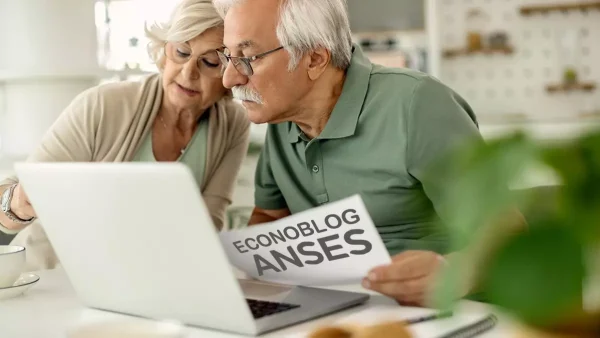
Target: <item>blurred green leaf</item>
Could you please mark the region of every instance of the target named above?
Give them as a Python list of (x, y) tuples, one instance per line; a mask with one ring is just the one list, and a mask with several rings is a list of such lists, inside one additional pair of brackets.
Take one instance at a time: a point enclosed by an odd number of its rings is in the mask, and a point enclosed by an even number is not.
[[(444, 309), (452, 305), (462, 276), (457, 273), (470, 263), (478, 264), (480, 287), (486, 299), (505, 308), (527, 323), (539, 326), (552, 326), (582, 311), (583, 286), (586, 273), (584, 253), (600, 244), (600, 132), (577, 139), (570, 143), (544, 148), (520, 134), (484, 144), (472, 144), (444, 161), (448, 174), (445, 178), (444, 225), (449, 226), (454, 252), (477, 240), (476, 233), (482, 231), (492, 235), (491, 244), (500, 244), (499, 249), (477, 255), (465, 256), (453, 267), (453, 271), (447, 271), (439, 282), (435, 295), (437, 304)], [(563, 185), (551, 190), (516, 192), (510, 190), (510, 183), (519, 178), (524, 168), (541, 161), (558, 174)], [(528, 218), (529, 230), (500, 242), (492, 238), (505, 231), (503, 222), (498, 222), (504, 211), (515, 205), (534, 217)]]
[[(434, 286), (432, 300), (433, 306), (443, 311), (451, 310), (455, 304), (456, 301), (460, 299), (459, 291), (460, 287), (461, 277), (459, 273), (459, 269), (453, 268), (446, 268), (441, 272), (440, 277), (436, 280), (437, 284)], [(453, 267), (460, 263), (454, 260), (450, 262), (449, 267)]]
[(482, 286), (491, 302), (507, 309), (528, 323), (541, 326), (548, 326), (559, 320), (564, 314), (581, 306), (583, 294), (583, 284), (585, 275), (584, 256), (581, 244), (568, 228), (559, 224), (548, 223), (531, 229), (531, 231), (517, 235), (500, 250), (489, 260)]
[(581, 238), (591, 241), (596, 241), (600, 239), (600, 133), (595, 133), (584, 137), (570, 144), (545, 150), (543, 154), (544, 160), (557, 171), (565, 185), (556, 217), (565, 223), (571, 225)]
[(518, 134), (513, 137), (484, 144), (476, 144), (464, 149), (449, 161), (453, 167), (451, 178), (446, 184), (445, 225), (449, 227), (454, 239), (454, 249), (458, 250), (471, 241), (475, 232), (512, 205), (519, 203), (518, 199), (527, 196), (519, 195), (509, 189), (510, 183), (518, 178), (526, 166), (532, 163), (538, 156), (537, 147), (522, 135)]
[[(517, 134), (512, 137), (484, 143), (478, 142), (467, 145), (443, 160), (444, 170), (433, 170), (432, 172), (445, 172), (447, 176), (441, 181), (445, 197), (441, 212), (443, 216), (443, 226), (449, 228), (452, 251), (459, 251), (472, 241), (477, 231), (511, 206), (516, 205), (520, 198), (528, 197), (524, 195), (518, 195), (509, 189), (509, 184), (519, 176), (525, 167), (537, 158), (537, 149), (532, 142), (527, 139), (521, 134)], [(461, 261), (454, 261), (452, 271), (447, 271), (441, 279), (442, 281), (435, 290), (435, 303), (437, 307), (448, 308), (456, 299), (460, 291), (458, 287), (462, 276), (457, 275), (457, 271), (466, 271), (465, 266), (460, 266), (468, 263)]]

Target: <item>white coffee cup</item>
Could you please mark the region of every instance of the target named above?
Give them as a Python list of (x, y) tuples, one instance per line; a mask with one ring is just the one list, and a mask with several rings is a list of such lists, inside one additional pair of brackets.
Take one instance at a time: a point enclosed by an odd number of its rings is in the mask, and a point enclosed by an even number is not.
[(12, 286), (17, 280), (23, 271), (26, 260), (25, 248), (20, 246), (0, 245), (0, 288), (4, 288)]

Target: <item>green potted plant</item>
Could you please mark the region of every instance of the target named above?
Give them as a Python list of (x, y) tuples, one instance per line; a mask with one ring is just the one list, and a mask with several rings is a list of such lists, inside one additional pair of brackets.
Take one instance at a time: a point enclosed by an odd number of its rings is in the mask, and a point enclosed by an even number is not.
[(573, 68), (571, 67), (567, 67), (564, 71), (563, 77), (563, 81), (565, 85), (569, 86), (573, 85), (577, 83), (578, 79), (577, 71)]
[[(451, 227), (453, 247), (466, 253), (451, 263), (456, 269), (445, 271), (440, 281), (435, 300), (440, 307), (451, 307), (460, 295), (460, 287), (468, 278), (485, 299), (524, 325), (521, 337), (600, 337), (600, 299), (592, 299), (592, 294), (600, 289), (600, 132), (595, 132), (569, 142), (541, 145), (521, 134), (487, 143), (470, 144), (452, 157), (452, 173), (447, 179), (445, 212), (448, 216), (447, 226)], [(562, 181), (555, 194), (536, 194), (532, 191), (517, 191), (506, 188), (522, 174), (522, 170), (532, 164), (542, 164), (553, 170)], [(513, 208), (520, 210), (527, 221), (527, 231), (509, 231), (514, 219), (507, 216)], [(540, 210), (540, 199), (548, 200)]]

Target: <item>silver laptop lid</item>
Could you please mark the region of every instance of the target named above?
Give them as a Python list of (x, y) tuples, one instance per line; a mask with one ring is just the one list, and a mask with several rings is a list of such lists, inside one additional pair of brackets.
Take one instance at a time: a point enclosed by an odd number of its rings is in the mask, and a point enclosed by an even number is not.
[(87, 306), (151, 318), (176, 320), (195, 325), (248, 334), (256, 334), (256, 325), (242, 292), (220, 243), (218, 236), (190, 171), (183, 164), (175, 163), (64, 163), (18, 163), (15, 167), (17, 174), (37, 213), (40, 221), (79, 297)]

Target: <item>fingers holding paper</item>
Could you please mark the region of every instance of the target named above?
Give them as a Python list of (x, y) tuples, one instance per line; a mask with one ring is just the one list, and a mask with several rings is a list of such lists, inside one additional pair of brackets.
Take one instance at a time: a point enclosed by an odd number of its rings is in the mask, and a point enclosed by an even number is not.
[(371, 286), (364, 286), (370, 289), (378, 292), (395, 299), (402, 305), (419, 306), (424, 306), (426, 302), (426, 293), (422, 290), (426, 290), (429, 282), (424, 278), (417, 279), (419, 280), (384, 282), (368, 282)]
[(443, 257), (434, 252), (426, 251), (406, 251), (397, 255), (393, 256), (391, 264), (377, 267), (371, 270), (368, 275), (363, 281), (363, 286), (368, 289), (378, 292), (393, 298), (402, 304), (409, 305), (424, 306), (427, 300), (427, 296), (436, 275), (443, 265), (445, 261)]

